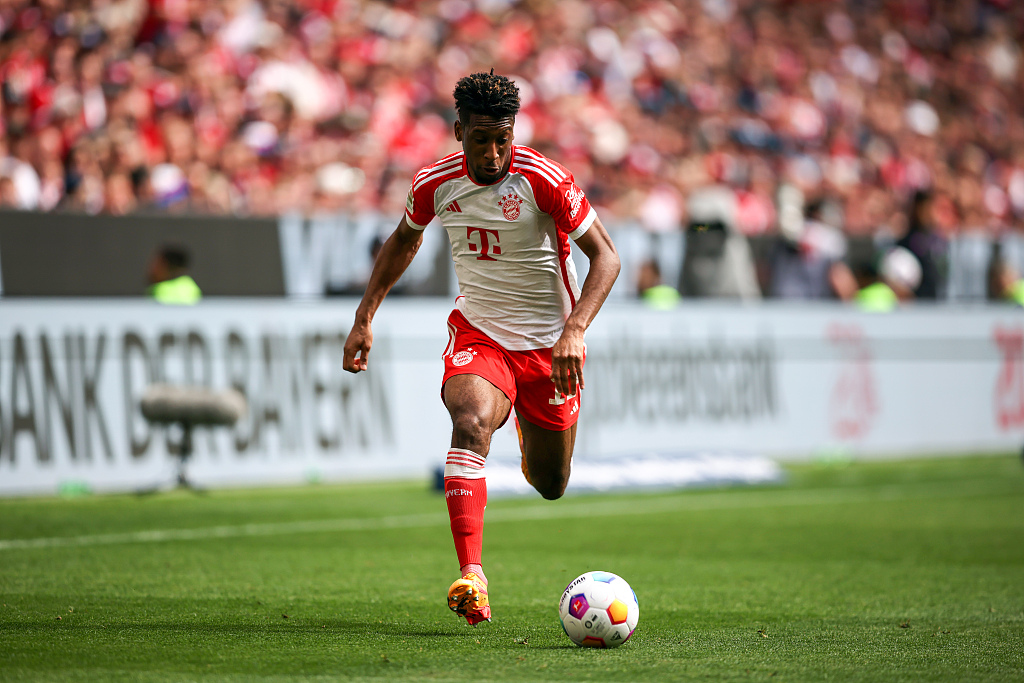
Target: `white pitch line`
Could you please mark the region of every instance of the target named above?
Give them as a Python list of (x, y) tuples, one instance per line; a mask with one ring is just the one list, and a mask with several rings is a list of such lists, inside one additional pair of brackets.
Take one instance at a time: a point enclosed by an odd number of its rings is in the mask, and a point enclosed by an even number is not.
[[(653, 514), (657, 513), (821, 505), (892, 501), (927, 498), (961, 498), (994, 493), (990, 480), (917, 485), (890, 486), (856, 490), (817, 489), (800, 491), (786, 490), (736, 491), (644, 500), (554, 503), (492, 510), (487, 513), (486, 522), (493, 523)], [(449, 520), (446, 514), (440, 512), (368, 518), (348, 518), (271, 523), (259, 523), (189, 529), (172, 529), (75, 536), (0, 540), (0, 550), (36, 549), (266, 536), (302, 533), (367, 531), (447, 525)]]

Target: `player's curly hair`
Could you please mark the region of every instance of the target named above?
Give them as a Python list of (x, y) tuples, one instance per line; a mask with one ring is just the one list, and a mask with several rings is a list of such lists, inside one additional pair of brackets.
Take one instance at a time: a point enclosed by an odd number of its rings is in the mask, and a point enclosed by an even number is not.
[(490, 73), (479, 72), (461, 78), (457, 83), (453, 94), (460, 119), (465, 125), (470, 114), (484, 115), (496, 118), (515, 117), (520, 107), (519, 87), (507, 77), (493, 74), (493, 68)]

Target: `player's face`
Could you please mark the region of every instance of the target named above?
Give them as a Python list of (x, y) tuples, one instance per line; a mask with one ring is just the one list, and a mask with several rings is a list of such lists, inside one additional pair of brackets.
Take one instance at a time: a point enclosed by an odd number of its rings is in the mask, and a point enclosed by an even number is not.
[(476, 182), (482, 184), (491, 184), (502, 178), (508, 171), (510, 166), (513, 135), (514, 117), (497, 118), (471, 113), (464, 128), (459, 120), (455, 124), (456, 139), (462, 143), (466, 158), (470, 177)]

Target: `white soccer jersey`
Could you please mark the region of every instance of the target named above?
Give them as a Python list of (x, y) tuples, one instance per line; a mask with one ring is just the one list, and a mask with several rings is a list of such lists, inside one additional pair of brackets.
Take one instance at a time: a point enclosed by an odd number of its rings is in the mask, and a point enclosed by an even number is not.
[(592, 224), (597, 215), (567, 169), (527, 147), (513, 146), (510, 172), (492, 185), (479, 185), (469, 177), (463, 152), (454, 153), (421, 170), (415, 177), (407, 200), (406, 219), (412, 227), (423, 230), (436, 214), (448, 232), (461, 295), (456, 305), (471, 323), (508, 350), (529, 350), (554, 346), (580, 293), (568, 238), (578, 239)]

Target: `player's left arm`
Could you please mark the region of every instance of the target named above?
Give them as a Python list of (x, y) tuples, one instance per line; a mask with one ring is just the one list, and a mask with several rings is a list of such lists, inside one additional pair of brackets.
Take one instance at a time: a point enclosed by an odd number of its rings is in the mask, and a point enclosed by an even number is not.
[(596, 316), (607, 297), (620, 271), (620, 260), (610, 237), (599, 218), (595, 217), (591, 226), (576, 240), (576, 244), (590, 261), (590, 267), (581, 289), (579, 300), (566, 321), (562, 334), (552, 349), (552, 371), (551, 378), (557, 390), (565, 395), (575, 395), (578, 388), (585, 388), (583, 377), (583, 363), (585, 355), (584, 334)]

